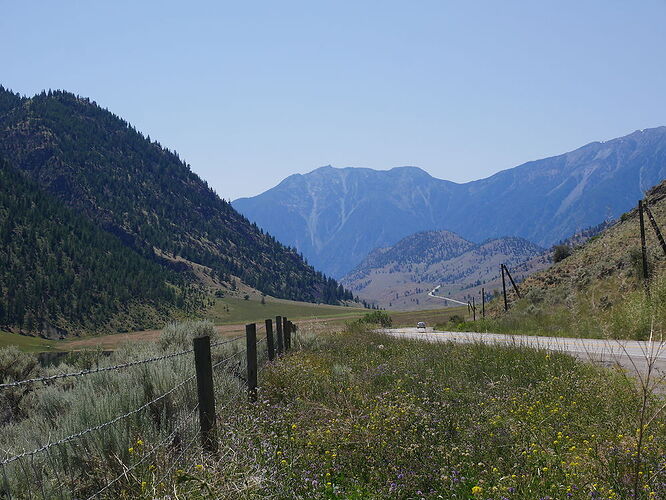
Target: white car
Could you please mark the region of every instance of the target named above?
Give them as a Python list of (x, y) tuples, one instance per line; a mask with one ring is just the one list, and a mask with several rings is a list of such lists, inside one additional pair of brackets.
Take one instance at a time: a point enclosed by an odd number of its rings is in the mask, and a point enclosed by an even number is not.
[(421, 321), (417, 323), (417, 329), (426, 329), (426, 326), (425, 322)]

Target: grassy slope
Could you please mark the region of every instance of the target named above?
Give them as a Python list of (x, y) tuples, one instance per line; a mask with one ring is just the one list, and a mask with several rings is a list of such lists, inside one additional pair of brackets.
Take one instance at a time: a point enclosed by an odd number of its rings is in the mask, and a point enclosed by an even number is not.
[[(263, 324), (263, 319), (285, 316), (293, 320), (318, 319), (341, 325), (347, 320), (356, 318), (368, 312), (368, 309), (301, 302), (266, 297), (266, 304), (260, 304), (261, 296), (247, 289), (251, 297), (248, 301), (234, 296), (215, 299), (215, 304), (203, 313), (204, 318), (219, 326), (238, 325), (253, 322)], [(129, 341), (143, 342), (156, 340), (159, 336), (159, 330), (144, 330), (125, 334), (100, 335), (62, 341), (49, 341), (36, 337), (29, 337), (0, 331), (0, 347), (14, 345), (27, 352), (35, 352), (55, 350), (77, 350), (101, 346), (105, 349), (116, 349), (119, 345)], [(237, 328), (228, 334), (238, 335)]]
[(45, 351), (58, 350), (63, 344), (56, 341), (45, 340), (39, 337), (33, 337), (16, 334), (3, 331), (0, 331), (0, 348), (11, 346), (16, 346), (21, 350), (27, 352), (41, 352)]
[[(646, 301), (641, 280), (640, 235), (637, 210), (634, 209), (623, 216), (619, 222), (589, 241), (570, 256), (545, 271), (532, 275), (520, 285), (524, 298), (520, 300), (511, 292), (512, 307), (509, 314), (504, 314), (501, 297), (487, 307), (493, 318), (483, 324), (463, 325), (464, 329), (476, 329), (508, 333), (583, 337), (603, 337), (646, 338), (649, 333), (651, 315), (655, 320), (655, 330), (662, 331), (666, 323), (666, 312), (660, 303), (666, 298), (666, 258), (653, 231), (646, 219), (646, 233), (650, 266), (654, 277), (652, 285), (654, 301)], [(666, 232), (666, 181), (648, 193), (651, 210), (662, 232)]]

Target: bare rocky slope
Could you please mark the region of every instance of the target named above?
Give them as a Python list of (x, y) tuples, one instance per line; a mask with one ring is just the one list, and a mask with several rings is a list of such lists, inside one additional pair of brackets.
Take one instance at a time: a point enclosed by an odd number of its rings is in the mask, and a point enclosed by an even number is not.
[(365, 300), (377, 303), (379, 306), (396, 310), (406, 310), (443, 307), (444, 301), (426, 296), (427, 292), (440, 285), (439, 294), (463, 301), (471, 300), (472, 295), (479, 299), (482, 286), (490, 294), (501, 285), (500, 264), (504, 263), (511, 269), (514, 279), (520, 280), (535, 271), (549, 265), (549, 257), (544, 249), (524, 239), (513, 237), (498, 238), (475, 244), (450, 231), (429, 231), (414, 234), (402, 239), (394, 246), (373, 251), (359, 266), (341, 280), (344, 285)]

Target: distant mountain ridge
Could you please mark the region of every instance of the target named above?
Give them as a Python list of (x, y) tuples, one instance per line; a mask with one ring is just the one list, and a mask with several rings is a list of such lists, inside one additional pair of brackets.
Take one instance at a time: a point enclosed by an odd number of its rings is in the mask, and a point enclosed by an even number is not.
[(488, 240), (479, 244), (474, 244), (449, 231), (425, 231), (408, 236), (391, 247), (373, 251), (350, 273), (341, 280), (344, 285), (364, 299), (390, 309), (414, 309), (440, 307), (444, 304), (441, 300), (427, 297), (426, 293), (440, 284), (440, 294), (459, 300), (464, 300), (478, 294), (483, 286), (489, 294), (500, 284), (500, 264), (505, 264), (510, 268), (515, 279), (520, 280), (536, 270), (547, 266), (549, 262), (544, 249), (522, 238), (508, 237)]
[(342, 276), (352, 270), (372, 249), (390, 246), (413, 232), (432, 230), (450, 230), (469, 240), (478, 241), (510, 235), (524, 238), (546, 247), (578, 231), (617, 216), (630, 208), (645, 191), (666, 177), (666, 126), (634, 132), (624, 137), (604, 142), (594, 142), (569, 153), (527, 163), (483, 179), (463, 184), (437, 179), (417, 167), (400, 167), (385, 171), (362, 168), (321, 167), (305, 175), (297, 174), (288, 177), (275, 187), (255, 197), (238, 199), (232, 203), (235, 208), (284, 243), (295, 247), (315, 266), (336, 277)]

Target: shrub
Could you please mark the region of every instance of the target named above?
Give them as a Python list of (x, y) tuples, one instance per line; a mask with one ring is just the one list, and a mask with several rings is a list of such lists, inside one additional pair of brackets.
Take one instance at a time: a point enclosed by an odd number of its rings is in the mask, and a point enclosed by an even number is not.
[(556, 245), (553, 249), (553, 263), (557, 263), (561, 261), (570, 256), (572, 252), (571, 248), (567, 245)]
[(384, 311), (377, 310), (366, 314), (359, 320), (365, 323), (373, 324), (377, 324), (385, 328), (388, 328), (392, 326), (392, 318)]

